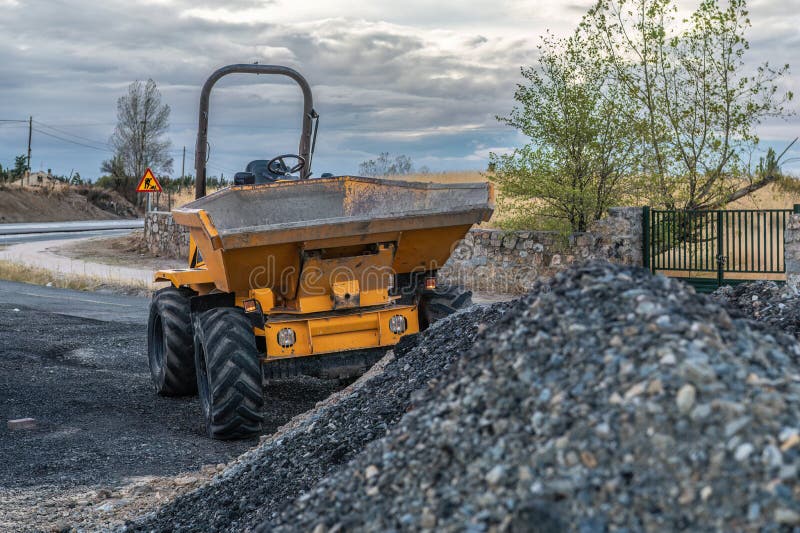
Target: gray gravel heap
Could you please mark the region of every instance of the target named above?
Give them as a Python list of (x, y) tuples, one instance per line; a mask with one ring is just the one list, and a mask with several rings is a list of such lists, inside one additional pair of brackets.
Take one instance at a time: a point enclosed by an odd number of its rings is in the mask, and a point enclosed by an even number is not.
[[(439, 382), (412, 395), (413, 408), (396, 426), (357, 455), (341, 454), (349, 463), (308, 490), (263, 523), (262, 531), (397, 530), (476, 531), (565, 531), (777, 530), (800, 526), (800, 485), (796, 479), (800, 458), (800, 375), (797, 368), (800, 349), (794, 338), (752, 327), (752, 322), (732, 318), (722, 306), (679, 282), (650, 275), (646, 270), (591, 264), (567, 270), (526, 298), (486, 331)], [(346, 441), (337, 417), (318, 439), (319, 447), (288, 450), (272, 463), (297, 462)], [(430, 357), (440, 357), (460, 347), (442, 348), (429, 338)], [(379, 404), (395, 391), (375, 388), (372, 400)], [(464, 335), (453, 326), (452, 336)], [(276, 475), (264, 467), (263, 476)]]
[(436, 324), (422, 334), (404, 339), (394, 350), (396, 359), (388, 364), (383, 373), (366, 382), (358, 391), (331, 405), (320, 408), (306, 421), (277, 440), (266, 442), (225, 472), (223, 477), (194, 492), (179, 498), (153, 515), (128, 523), (125, 529), (141, 531), (242, 531), (254, 527), (266, 519), (274, 517), (294, 499), (312, 488), (322, 479), (341, 469), (371, 442), (384, 436), (412, 406), (412, 393), (435, 384), (457, 358), (471, 346), (479, 332), (491, 326), (510, 304), (501, 303), (488, 307), (476, 306), (456, 314)]
[(800, 338), (800, 295), (792, 291), (788, 286), (771, 281), (757, 281), (734, 286), (724, 286), (715, 291), (712, 296), (725, 306), (733, 316), (751, 318)]

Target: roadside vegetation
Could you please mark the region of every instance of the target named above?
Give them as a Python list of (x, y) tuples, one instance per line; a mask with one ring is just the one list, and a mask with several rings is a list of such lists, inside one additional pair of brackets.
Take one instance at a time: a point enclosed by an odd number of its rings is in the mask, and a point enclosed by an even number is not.
[[(114, 189), (138, 206), (142, 206), (146, 196), (135, 192), (136, 186), (147, 168), (151, 169), (159, 179), (163, 193), (152, 193), (153, 209), (167, 210), (187, 202), (189, 197), (193, 198), (194, 176), (187, 174), (172, 178), (174, 160), (171, 155), (171, 141), (167, 138), (171, 109), (169, 105), (163, 102), (161, 94), (155, 82), (151, 78), (145, 82), (137, 80), (129, 85), (126, 93), (117, 100), (117, 124), (109, 142), (115, 152), (112, 158), (102, 163), (101, 171), (105, 174), (95, 182), (100, 187)], [(207, 190), (214, 190), (231, 184), (222, 177), (208, 176), (207, 181)]]
[(146, 82), (136, 81), (130, 84), (126, 94), (117, 100), (117, 125), (110, 139), (110, 143), (115, 152), (112, 158), (103, 162), (101, 169), (106, 175), (97, 182), (102, 186), (110, 186), (138, 205), (142, 204), (142, 195), (135, 192), (139, 177), (144, 175), (145, 169), (150, 168), (157, 176), (166, 175), (172, 172), (173, 159), (169, 154), (171, 143), (165, 136), (169, 126), (170, 106), (162, 102), (161, 95), (154, 81), (151, 79)]
[(387, 152), (382, 152), (374, 159), (366, 160), (359, 165), (358, 175), (370, 177), (381, 176), (406, 176), (416, 174), (427, 174), (431, 171), (423, 165), (419, 170), (416, 170), (411, 158), (409, 156), (402, 154), (393, 157)]
[(124, 284), (90, 276), (68, 275), (57, 273), (46, 269), (0, 259), (0, 279), (38, 285), (84, 291), (91, 291), (108, 290), (113, 292), (134, 295), (149, 295), (151, 290), (143, 284), (134, 281)]
[(757, 161), (752, 160), (760, 143), (755, 129), (764, 119), (792, 115), (788, 105), (794, 95), (779, 88), (790, 66), (765, 63), (752, 68), (746, 56), (750, 46), (745, 36), (751, 25), (745, 0), (732, 0), (724, 5), (717, 0), (703, 0), (687, 20), (678, 20), (676, 0), (600, 0), (585, 16), (573, 34), (566, 38), (543, 36), (537, 65), (521, 68), (525, 83), (518, 86), (515, 96), (518, 105), (500, 121), (519, 129), (531, 142), (507, 155), (491, 154), (490, 169), (503, 194), (509, 227), (550, 227), (582, 232), (610, 206), (622, 203), (642, 203), (672, 209), (704, 209), (724, 207), (770, 184), (787, 180), (780, 172), (781, 155), (771, 151)]
[(28, 170), (27, 159), (25, 155), (19, 155), (14, 158), (15, 162), (13, 168), (4, 168), (0, 164), (0, 183), (8, 183), (22, 178)]

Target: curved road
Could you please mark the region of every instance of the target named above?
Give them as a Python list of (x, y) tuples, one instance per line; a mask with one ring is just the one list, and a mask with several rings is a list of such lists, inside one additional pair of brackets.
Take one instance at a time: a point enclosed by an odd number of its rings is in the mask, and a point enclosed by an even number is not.
[(149, 298), (106, 293), (81, 291), (0, 280), (0, 305), (4, 304), (22, 307), (42, 312), (59, 314), (110, 322), (146, 324), (148, 316)]
[(115, 236), (122, 235), (133, 229), (143, 228), (145, 222), (141, 219), (130, 220), (87, 221), (34, 223), (20, 223), (0, 224), (0, 246), (25, 242), (30, 242), (46, 240), (58, 240), (102, 236)]
[(12, 223), (0, 224), (0, 235), (39, 233), (73, 232), (124, 229), (136, 229), (144, 227), (144, 219), (125, 220), (101, 220), (54, 222)]
[[(88, 292), (0, 280), (0, 304), (19, 306), (39, 311), (112, 322), (145, 324), (147, 320), (149, 298), (98, 292)], [(21, 243), (85, 238), (99, 236), (113, 236), (126, 234), (132, 229), (143, 228), (143, 219), (135, 220), (118, 220), (0, 224), (0, 246)]]

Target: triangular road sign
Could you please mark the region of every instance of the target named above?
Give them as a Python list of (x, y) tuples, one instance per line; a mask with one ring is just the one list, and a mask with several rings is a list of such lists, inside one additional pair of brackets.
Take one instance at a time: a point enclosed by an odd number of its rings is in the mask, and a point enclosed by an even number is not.
[(141, 193), (162, 192), (162, 188), (156, 177), (154, 175), (150, 168), (147, 168), (137, 187), (136, 192)]

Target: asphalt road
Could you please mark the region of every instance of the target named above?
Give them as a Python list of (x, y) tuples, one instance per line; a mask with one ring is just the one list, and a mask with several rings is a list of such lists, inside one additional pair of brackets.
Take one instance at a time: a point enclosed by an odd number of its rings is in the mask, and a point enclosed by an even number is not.
[(132, 229), (143, 228), (144, 222), (141, 218), (135, 220), (115, 220), (59, 222), (18, 223), (0, 224), (0, 245), (4, 245), (45, 240), (58, 240), (105, 236), (110, 237), (124, 235)]
[[(52, 524), (63, 519), (65, 510), (53, 503), (105, 488), (121, 486), (142, 476), (167, 476), (194, 471), (204, 465), (228, 462), (257, 442), (257, 437), (240, 441), (215, 441), (205, 437), (197, 397), (167, 398), (158, 396), (152, 389), (146, 354), (147, 299), (109, 294), (89, 293), (0, 281), (0, 531), (51, 530)], [(263, 434), (269, 434), (296, 415), (307, 410), (342, 386), (339, 382), (300, 377), (266, 384)], [(11, 430), (6, 421), (28, 417), (36, 419), (35, 429)]]
[(43, 233), (29, 233), (0, 235), (0, 246), (27, 242), (78, 239), (90, 237), (112, 237), (124, 235), (129, 233), (130, 229), (118, 229), (116, 230), (103, 230), (83, 231), (65, 232)]
[(0, 235), (24, 234), (29, 233), (45, 233), (72, 232), (123, 229), (136, 229), (145, 227), (143, 219), (135, 219), (133, 220), (99, 220), (56, 222), (14, 223), (0, 224)]
[(31, 310), (103, 321), (145, 325), (147, 321), (149, 302), (149, 298), (129, 296), (107, 293), (78, 291), (0, 280), (0, 305), (25, 307)]

